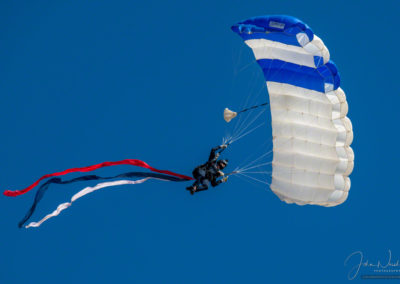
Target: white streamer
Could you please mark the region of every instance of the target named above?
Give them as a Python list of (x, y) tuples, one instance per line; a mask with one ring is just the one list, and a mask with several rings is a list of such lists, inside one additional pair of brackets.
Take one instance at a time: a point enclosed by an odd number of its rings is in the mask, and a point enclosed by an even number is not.
[(56, 210), (55, 210), (50, 214), (49, 214), (39, 221), (37, 222), (32, 222), (25, 226), (25, 228), (35, 227), (39, 227), (42, 223), (51, 218), (57, 216), (64, 210), (71, 206), (73, 202), (82, 197), (90, 193), (103, 188), (121, 185), (134, 184), (139, 184), (144, 182), (151, 178), (149, 177), (142, 179), (133, 181), (131, 180), (121, 180), (110, 182), (106, 182), (100, 183), (93, 187), (87, 187), (83, 189), (77, 193), (72, 197), (70, 202), (63, 203), (58, 206)]

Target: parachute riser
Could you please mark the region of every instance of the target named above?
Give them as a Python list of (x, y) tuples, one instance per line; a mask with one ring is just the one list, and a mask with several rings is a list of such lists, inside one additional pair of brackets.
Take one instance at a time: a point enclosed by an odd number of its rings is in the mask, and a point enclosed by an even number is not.
[(247, 108), (238, 112), (237, 113), (237, 114), (245, 112), (250, 110), (255, 109), (259, 107), (264, 106), (270, 104), (267, 102), (262, 104), (254, 106), (253, 106), (249, 108)]
[(225, 108), (224, 113), (224, 120), (229, 123), (232, 119), (236, 117), (239, 113), (241, 113), (261, 107), (270, 104), (267, 102), (262, 104), (250, 107), (242, 110), (238, 112), (236, 112), (232, 111), (227, 108)]

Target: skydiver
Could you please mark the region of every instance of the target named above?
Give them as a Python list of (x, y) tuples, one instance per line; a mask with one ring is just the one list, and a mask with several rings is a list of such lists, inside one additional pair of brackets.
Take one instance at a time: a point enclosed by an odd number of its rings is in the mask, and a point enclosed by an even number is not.
[[(224, 159), (218, 160), (219, 157), (222, 151), (226, 149), (228, 145), (224, 144), (219, 146), (215, 147), (211, 150), (209, 158), (207, 162), (195, 168), (192, 173), (195, 180), (192, 186), (186, 188), (193, 195), (195, 192), (200, 191), (207, 190), (211, 182), (212, 188), (222, 183), (227, 181), (228, 177), (222, 171), (228, 164), (228, 160)], [(218, 179), (219, 177), (223, 177), (222, 179)]]

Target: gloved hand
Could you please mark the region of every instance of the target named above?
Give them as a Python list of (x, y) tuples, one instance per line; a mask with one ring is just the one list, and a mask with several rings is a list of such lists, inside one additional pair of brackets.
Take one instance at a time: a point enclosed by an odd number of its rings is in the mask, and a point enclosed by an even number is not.
[(220, 146), (222, 150), (223, 149), (225, 149), (229, 146), (226, 144), (224, 144)]
[(220, 181), (225, 182), (228, 180), (228, 176), (224, 176), (226, 177), (222, 178), (222, 180)]

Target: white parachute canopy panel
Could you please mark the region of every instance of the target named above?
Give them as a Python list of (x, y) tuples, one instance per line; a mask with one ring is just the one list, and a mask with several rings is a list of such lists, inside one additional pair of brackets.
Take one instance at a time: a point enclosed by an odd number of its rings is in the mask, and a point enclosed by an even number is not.
[(335, 64), (331, 61), (329, 52), (320, 38), (315, 35), (308, 26), (296, 18), (288, 16), (264, 16), (253, 18), (240, 22), (232, 27), (233, 31), (239, 34), (251, 49), (264, 74), (269, 94), (272, 120), (273, 152), (271, 190), (283, 201), (300, 205), (309, 204), (325, 206), (334, 206), (342, 203), (347, 199), (350, 186), (350, 175), (354, 166), (354, 154), (350, 145), (353, 139), (352, 123), (347, 116), (348, 108), (345, 94), (340, 87), (340, 78)]

